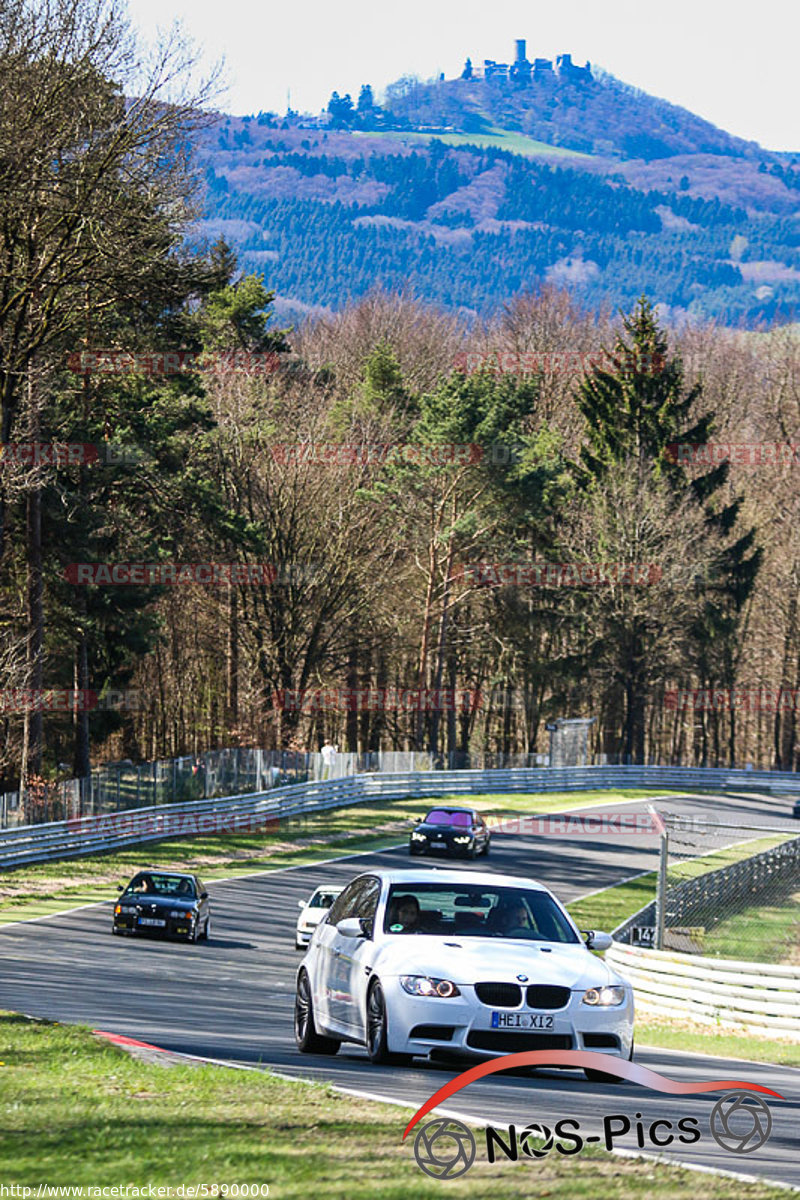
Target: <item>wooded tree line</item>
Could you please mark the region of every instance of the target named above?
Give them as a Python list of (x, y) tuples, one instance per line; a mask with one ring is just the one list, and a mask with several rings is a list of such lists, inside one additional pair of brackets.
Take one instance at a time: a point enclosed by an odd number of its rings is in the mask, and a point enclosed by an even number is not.
[[(800, 551), (795, 460), (745, 467), (707, 457), (685, 463), (674, 447), (739, 442), (792, 445), (798, 424), (798, 341), (789, 328), (748, 335), (710, 326), (665, 331), (645, 300), (623, 319), (585, 311), (556, 288), (518, 296), (481, 327), (411, 298), (382, 292), (293, 331), (275, 330), (264, 281), (241, 273), (225, 243), (191, 255), (182, 241), (195, 212), (186, 138), (201, 117), (197, 92), (180, 98), (169, 87), (184, 51), (167, 45), (135, 101), (125, 101), (124, 67), (133, 63), (125, 29), (90, 0), (49, 5), (49, 22), (24, 0), (4, 9), (0, 32), (0, 397), (2, 401), (0, 741), (2, 788), (41, 773), (86, 774), (91, 763), (111, 757), (153, 758), (235, 744), (315, 749), (326, 736), (348, 749), (488, 750), (506, 754), (546, 749), (544, 726), (554, 716), (597, 716), (596, 749), (612, 760), (797, 765), (796, 711), (749, 700), (744, 711), (675, 708), (677, 690), (718, 689), (798, 688), (800, 671), (797, 598)], [(80, 582), (79, 565), (256, 566), (251, 577), (175, 583), (145, 574), (126, 584)], [(76, 711), (44, 711), (32, 700), (53, 690), (100, 698), (122, 689), (135, 697), (126, 708), (80, 705)], [(142, 354), (196, 354), (196, 370), (172, 370)], [(111, 347), (140, 355), (118, 372), (91, 353)], [(63, 447), (54, 458), (30, 447)]]
[[(643, 290), (696, 316), (754, 323), (791, 312), (800, 293), (793, 277), (771, 278), (769, 294), (749, 282), (743, 264), (768, 260), (795, 267), (800, 260), (791, 219), (762, 214), (751, 216), (738, 208), (674, 191), (645, 191), (572, 169), (551, 168), (507, 151), (446, 146), (433, 140), (424, 151), (343, 158), (312, 152), (273, 153), (242, 161), (238, 152), (201, 141), (210, 217), (242, 228), (237, 245), (244, 264), (261, 270), (266, 256), (271, 259), (271, 281), (280, 294), (310, 305), (339, 306), (343, 295), (361, 296), (373, 286), (375, 254), (381, 255), (381, 279), (389, 289), (411, 283), (421, 298), (487, 315), (502, 300), (560, 272), (587, 306), (615, 303), (629, 309)], [(342, 200), (335, 189), (344, 174), (354, 181)], [(446, 231), (456, 227), (470, 232), (452, 238)], [(742, 263), (731, 259), (738, 238)]]

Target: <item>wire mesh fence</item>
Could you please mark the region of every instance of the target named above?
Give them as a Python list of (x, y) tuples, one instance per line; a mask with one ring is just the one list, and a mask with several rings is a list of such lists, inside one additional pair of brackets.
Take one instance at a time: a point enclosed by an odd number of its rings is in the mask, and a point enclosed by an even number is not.
[(54, 781), (32, 779), (24, 790), (0, 794), (0, 828), (51, 822), (164, 804), (262, 792), (288, 784), (336, 779), (369, 772), (404, 773), (437, 770), (524, 768), (547, 765), (547, 757), (540, 754), (467, 753), (457, 751), (436, 755), (426, 751), (374, 751), (363, 753), (342, 752), (335, 748), (333, 753), (227, 748), (196, 755), (139, 763), (127, 760), (106, 765), (93, 771), (89, 778)]
[(732, 960), (796, 965), (800, 963), (800, 838), (790, 829), (764, 825), (726, 824), (710, 816), (664, 817), (654, 901), (614, 933), (617, 938), (632, 944)]

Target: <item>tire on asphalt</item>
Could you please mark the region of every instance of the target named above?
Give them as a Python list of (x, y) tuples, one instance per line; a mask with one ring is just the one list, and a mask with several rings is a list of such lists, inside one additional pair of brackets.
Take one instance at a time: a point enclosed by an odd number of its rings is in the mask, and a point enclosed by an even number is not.
[(298, 1048), (301, 1053), (312, 1054), (335, 1055), (341, 1044), (338, 1040), (320, 1035), (316, 1030), (314, 1019), (310, 982), (304, 969), (298, 977), (294, 1014), (295, 1036)]
[[(618, 1085), (627, 1081), (618, 1076), (597, 1070), (588, 1068), (584, 1068), (584, 1073), (588, 1081), (594, 1082), (616, 1084)], [(634, 1043), (632, 1040), (631, 1047), (627, 1061), (633, 1061), (634, 1049)]]
[(388, 1024), (384, 992), (379, 980), (375, 980), (370, 987), (367, 998), (366, 1031), (367, 1052), (371, 1062), (376, 1065), (406, 1065), (412, 1061), (413, 1056), (409, 1054), (390, 1052), (388, 1048)]

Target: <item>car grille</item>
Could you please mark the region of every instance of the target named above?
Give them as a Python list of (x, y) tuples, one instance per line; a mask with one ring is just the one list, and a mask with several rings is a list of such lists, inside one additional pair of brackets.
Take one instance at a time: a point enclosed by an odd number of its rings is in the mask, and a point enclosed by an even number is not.
[(571, 993), (570, 989), (565, 987), (549, 985), (532, 985), (527, 988), (527, 1005), (532, 1008), (545, 1009), (556, 1009), (566, 1007), (570, 1001)]
[(493, 1007), (516, 1007), (520, 1005), (522, 1000), (522, 989), (516, 984), (497, 982), (476, 983), (475, 991), (478, 998), (483, 1004)]
[(568, 1034), (564, 1035), (518, 1031), (489, 1031), (475, 1030), (468, 1034), (467, 1043), (472, 1049), (499, 1052), (516, 1052), (528, 1050), (567, 1050), (572, 1048), (572, 1037)]

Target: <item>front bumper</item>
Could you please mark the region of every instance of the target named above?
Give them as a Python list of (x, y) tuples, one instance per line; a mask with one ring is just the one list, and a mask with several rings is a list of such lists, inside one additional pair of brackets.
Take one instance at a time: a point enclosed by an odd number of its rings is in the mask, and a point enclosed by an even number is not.
[(467, 855), (477, 846), (473, 838), (467, 843), (457, 843), (451, 838), (438, 841), (427, 838), (423, 841), (411, 839), (409, 843), (409, 850), (412, 855), (421, 855), (425, 854), (436, 855), (442, 855), (450, 857), (458, 857)]
[[(618, 1007), (603, 1009), (589, 1007), (580, 1001), (584, 990), (572, 992), (569, 1003), (562, 1009), (534, 1009), (524, 1004), (515, 1008), (494, 1008), (481, 1002), (471, 986), (459, 984), (462, 995), (447, 999), (412, 996), (405, 992), (397, 977), (382, 979), (388, 1010), (388, 1045), (391, 1052), (427, 1055), (433, 1050), (445, 1051), (459, 1057), (494, 1057), (525, 1050), (590, 1050), (628, 1059), (633, 1042), (634, 1015), (632, 993), (628, 989), (625, 1002)], [(493, 1012), (515, 1014), (531, 1014), (552, 1019), (552, 1028), (524, 1030), (492, 1027)]]
[(164, 925), (156, 925), (142, 924), (136, 914), (128, 914), (123, 913), (113, 915), (113, 927), (116, 931), (131, 934), (147, 934), (155, 936), (171, 936), (191, 939), (194, 933), (195, 923), (188, 913), (180, 918), (173, 918), (168, 916), (155, 918), (166, 921)]

